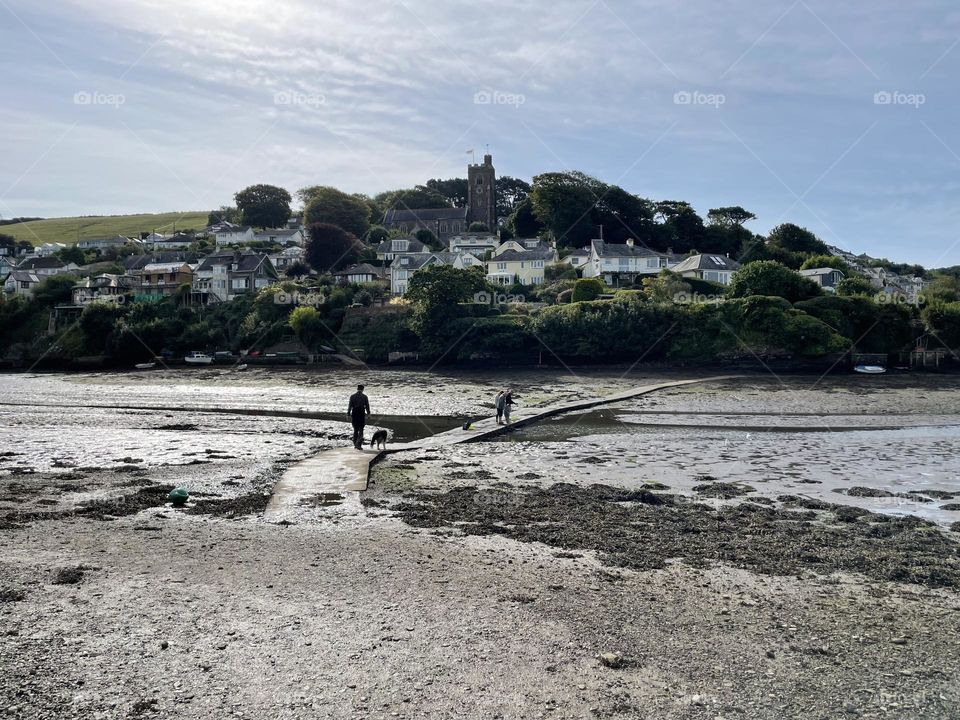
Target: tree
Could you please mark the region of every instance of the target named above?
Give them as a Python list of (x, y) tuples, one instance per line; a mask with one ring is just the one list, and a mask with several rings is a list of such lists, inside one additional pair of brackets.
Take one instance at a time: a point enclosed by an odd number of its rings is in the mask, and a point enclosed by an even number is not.
[(584, 278), (576, 281), (574, 286), (571, 301), (578, 302), (594, 300), (604, 292), (604, 285), (602, 281), (597, 278)]
[(785, 223), (773, 228), (768, 235), (768, 244), (793, 253), (800, 253), (830, 255), (829, 247), (810, 231), (791, 223)]
[(421, 339), (421, 346), (425, 353), (432, 356), (445, 354), (452, 349), (451, 345), (464, 338), (454, 326), (454, 321), (463, 313), (459, 304), (471, 300), (477, 293), (488, 288), (482, 272), (474, 269), (459, 269), (444, 265), (434, 265), (417, 271), (411, 278), (405, 297), (416, 304), (410, 326)]
[(318, 223), (327, 223), (336, 225), (357, 237), (363, 236), (370, 228), (370, 207), (364, 200), (329, 186), (315, 186), (298, 190), (299, 197), (305, 198), (304, 223), (309, 226)]
[(532, 200), (528, 197), (522, 201), (515, 207), (513, 212), (507, 221), (507, 227), (511, 229), (516, 237), (523, 238), (532, 238), (537, 237), (546, 229), (543, 223), (539, 221), (534, 212)]
[(67, 303), (71, 301), (73, 287), (77, 281), (76, 277), (70, 274), (58, 274), (46, 278), (35, 287), (32, 293), (32, 301), (44, 307), (53, 307), (54, 305)]
[(309, 348), (313, 348), (323, 339), (326, 328), (319, 312), (313, 306), (298, 306), (288, 316), (288, 323), (302, 343)]
[(960, 349), (960, 303), (937, 303), (924, 308), (921, 314), (926, 329), (933, 335), (933, 339), (938, 343), (955, 352)]
[(291, 214), (290, 204), (292, 199), (289, 193), (285, 189), (275, 186), (264, 184), (250, 186), (236, 193), (234, 197), (237, 208), (241, 211), (242, 222), (251, 226), (263, 228), (279, 227), (285, 225)]
[(655, 277), (642, 279), (644, 292), (649, 299), (658, 302), (675, 302), (685, 297), (689, 299), (692, 294), (692, 286), (681, 276), (665, 268)]
[(428, 180), (425, 186), (418, 186), (418, 189), (422, 189), (428, 192), (440, 195), (446, 199), (448, 203), (455, 207), (466, 207), (468, 200), (468, 183), (466, 178), (453, 178), (444, 180), (438, 179), (434, 179)]
[(285, 275), (288, 277), (298, 278), (306, 276), (310, 274), (311, 270), (310, 266), (305, 262), (298, 260), (288, 266), (285, 271)]
[(821, 295), (820, 287), (809, 279), (775, 261), (757, 261), (745, 265), (732, 274), (730, 283), (727, 288), (727, 294), (732, 297), (767, 296), (783, 298), (792, 303)]
[(489, 232), (490, 230), (488, 226), (484, 223), (480, 222), (472, 222), (468, 228), (468, 232), (474, 232), (478, 233)]
[(547, 284), (559, 280), (574, 280), (578, 278), (576, 269), (568, 263), (564, 262), (551, 263), (544, 268), (544, 278)]
[(611, 242), (622, 243), (628, 239), (632, 239), (646, 245), (653, 239), (653, 220), (654, 212), (652, 203), (646, 199), (638, 197), (615, 185), (608, 186), (604, 185), (601, 189), (591, 215), (593, 225), (604, 227), (604, 238)]
[(386, 228), (380, 225), (375, 225), (368, 230), (365, 239), (368, 244), (376, 246), (390, 238), (390, 233)]
[(507, 176), (501, 176), (496, 178), (496, 212), (498, 217), (506, 217), (512, 214), (516, 207), (528, 197), (531, 190), (530, 184), (523, 180)]
[(838, 295), (847, 297), (854, 296), (875, 296), (878, 291), (870, 281), (862, 277), (847, 277), (837, 283), (836, 290)]
[(434, 250), (440, 250), (443, 246), (435, 234), (430, 229), (422, 228), (413, 233), (415, 238), (425, 245)]
[(838, 270), (844, 273), (845, 277), (849, 278), (856, 273), (843, 258), (828, 254), (824, 255), (820, 254), (816, 254), (807, 257), (800, 266), (801, 270), (826, 267)]
[(450, 201), (436, 191), (421, 186), (416, 188), (396, 190), (379, 194), (374, 199), (384, 210), (395, 209), (408, 209), (413, 210), (418, 209), (441, 208), (451, 207)]
[(208, 215), (207, 222), (208, 226), (217, 224), (223, 222), (228, 222), (236, 224), (242, 222), (242, 215), (239, 209), (235, 207), (222, 205), (219, 209), (211, 211)]
[(327, 223), (315, 223), (308, 228), (309, 238), (305, 249), (307, 262), (315, 269), (320, 272), (331, 272), (355, 262), (363, 248), (358, 239), (338, 226)]
[(739, 206), (733, 206), (710, 209), (708, 212), (708, 219), (711, 224), (725, 227), (738, 226), (742, 226), (745, 222), (756, 219), (756, 216), (752, 213)]
[(56, 256), (65, 263), (74, 263), (78, 265), (84, 265), (86, 262), (86, 257), (84, 252), (76, 245), (72, 245), (56, 252)]
[(571, 173), (552, 172), (534, 176), (530, 197), (533, 211), (538, 221), (542, 223), (559, 246), (579, 247), (589, 241), (593, 234), (593, 228), (590, 216), (596, 197), (589, 186), (579, 177)]

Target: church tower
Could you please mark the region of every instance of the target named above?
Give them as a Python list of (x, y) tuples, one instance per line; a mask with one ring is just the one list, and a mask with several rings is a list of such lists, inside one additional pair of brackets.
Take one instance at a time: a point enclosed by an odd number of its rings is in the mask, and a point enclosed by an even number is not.
[(492, 163), (492, 155), (486, 153), (483, 158), (483, 164), (468, 164), (468, 223), (479, 222), (484, 223), (492, 232), (496, 232), (497, 224), (496, 205), (495, 170)]

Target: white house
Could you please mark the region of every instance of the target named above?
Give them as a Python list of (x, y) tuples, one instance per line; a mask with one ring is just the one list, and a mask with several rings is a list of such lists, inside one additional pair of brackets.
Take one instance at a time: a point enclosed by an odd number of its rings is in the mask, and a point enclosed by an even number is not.
[(276, 270), (267, 255), (253, 252), (243, 252), (239, 251), (213, 253), (203, 259), (193, 272), (193, 291), (207, 296), (207, 302), (229, 301), (244, 294), (255, 293), (278, 279)]
[(241, 226), (230, 223), (223, 223), (212, 227), (209, 232), (213, 236), (218, 247), (236, 244), (242, 244), (253, 242), (255, 234), (253, 228), (248, 226)]
[(558, 254), (554, 248), (548, 246), (529, 250), (519, 250), (511, 249), (499, 252), (486, 263), (487, 279), (494, 284), (509, 285), (517, 282), (527, 285), (536, 285), (543, 284), (546, 265), (557, 262)]
[(408, 289), (410, 280), (418, 270), (435, 265), (448, 265), (460, 269), (464, 269), (472, 267), (483, 267), (483, 262), (471, 254), (467, 253), (431, 252), (397, 254), (389, 269), (391, 292), (396, 295), (404, 294)]
[(497, 236), (489, 233), (465, 233), (452, 236), (449, 240), (449, 248), (450, 252), (465, 252), (470, 253), (477, 257), (482, 257), (485, 253), (494, 251), (500, 244), (499, 240)]
[(33, 272), (14, 270), (9, 274), (4, 282), (4, 292), (25, 297), (30, 297), (38, 284), (44, 279)]
[(828, 292), (835, 292), (837, 284), (844, 279), (844, 273), (839, 270), (831, 268), (812, 268), (799, 271), (801, 275), (814, 281), (822, 288)]
[(566, 256), (563, 261), (569, 264), (576, 269), (581, 269), (588, 261), (590, 254), (590, 248), (581, 248), (576, 250), (575, 250)]
[(654, 276), (662, 270), (672, 268), (683, 259), (671, 253), (665, 253), (637, 246), (631, 238), (624, 244), (615, 244), (596, 239), (591, 241), (590, 250), (587, 260), (582, 266), (582, 277), (600, 277), (604, 283), (611, 286), (630, 285), (640, 276)]
[(139, 243), (139, 240), (135, 241), (130, 238), (119, 235), (118, 236), (103, 238), (91, 238), (80, 240), (75, 245), (82, 250), (89, 250), (91, 249), (100, 251), (110, 248), (118, 248), (135, 242)]
[(379, 260), (390, 263), (399, 253), (421, 253), (429, 251), (425, 244), (412, 237), (402, 237), (400, 238), (392, 238), (385, 240), (379, 244), (376, 251), (376, 255)]
[(283, 273), (292, 265), (298, 262), (304, 261), (305, 255), (305, 250), (302, 246), (292, 245), (278, 252), (268, 255), (278, 273)]
[(54, 275), (73, 272), (79, 269), (79, 266), (72, 262), (66, 263), (56, 257), (48, 256), (28, 256), (15, 266), (14, 270), (24, 272), (34, 273), (41, 278)]
[(375, 283), (386, 282), (386, 268), (378, 267), (373, 266), (367, 263), (361, 263), (349, 267), (337, 272), (332, 273), (340, 284), (348, 284)]
[(62, 243), (44, 243), (33, 248), (33, 256), (40, 257), (49, 257), (62, 250), (66, 249), (68, 246)]
[(305, 244), (305, 236), (303, 230), (299, 228), (281, 228), (279, 229), (266, 229), (254, 233), (252, 242), (259, 242), (283, 245), (284, 246), (294, 245), (301, 246)]
[(670, 269), (684, 277), (696, 278), (726, 285), (730, 283), (732, 273), (740, 268), (740, 263), (725, 256), (701, 254), (690, 256)]

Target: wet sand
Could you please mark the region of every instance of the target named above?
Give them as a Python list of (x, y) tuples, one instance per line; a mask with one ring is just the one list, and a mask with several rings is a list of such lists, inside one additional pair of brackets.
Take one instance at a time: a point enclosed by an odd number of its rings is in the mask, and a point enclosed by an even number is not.
[[(333, 498), (313, 503), (297, 525), (267, 523), (259, 516), (273, 482), (288, 463), (348, 440), (345, 422), (272, 416), (295, 397), (299, 407), (334, 412), (353, 374), (295, 374), (244, 379), (134, 375), (44, 376), (17, 386), (18, 408), (0, 407), (0, 620), (0, 713), (19, 718), (296, 718), (481, 717), (522, 718), (954, 718), (960, 716), (960, 603), (957, 535), (949, 530), (957, 488), (955, 417), (960, 384), (950, 377), (883, 378), (884, 385), (796, 378), (689, 388), (529, 428), (502, 440), (392, 456), (375, 467), (370, 490), (350, 514)], [(413, 408), (465, 418), (479, 412), (503, 376), (444, 376), (442, 397), (425, 397), (435, 378), (399, 372), (372, 397), (393, 414)], [(508, 379), (531, 404), (576, 393), (618, 390), (618, 373), (606, 371), (586, 381), (568, 372)], [(218, 406), (264, 410), (258, 417), (190, 412), (215, 398)], [(194, 493), (187, 509), (166, 505), (165, 491), (183, 483)], [(83, 409), (95, 404), (160, 406), (180, 403), (183, 411)], [(806, 432), (807, 426), (841, 419), (838, 431)], [(849, 424), (869, 418), (882, 429), (849, 431)]]

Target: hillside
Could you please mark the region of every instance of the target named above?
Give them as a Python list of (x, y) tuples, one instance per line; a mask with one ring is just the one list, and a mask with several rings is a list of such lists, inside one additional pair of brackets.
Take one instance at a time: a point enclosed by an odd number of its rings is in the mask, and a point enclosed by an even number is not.
[(55, 218), (1, 226), (0, 232), (13, 236), (19, 240), (25, 240), (37, 245), (48, 242), (72, 243), (79, 239), (106, 237), (118, 235), (135, 236), (142, 232), (172, 232), (175, 226), (177, 230), (194, 229), (198, 230), (207, 226), (208, 211), (169, 212), (171, 213)]

